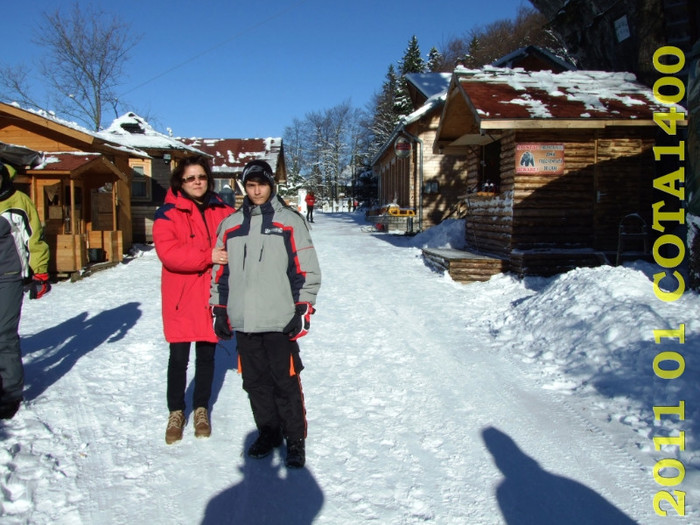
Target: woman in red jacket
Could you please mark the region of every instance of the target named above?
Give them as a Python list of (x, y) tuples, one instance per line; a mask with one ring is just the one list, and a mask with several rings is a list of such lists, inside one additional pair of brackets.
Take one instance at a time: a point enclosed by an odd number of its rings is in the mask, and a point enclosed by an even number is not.
[(215, 248), (217, 225), (233, 211), (214, 191), (214, 181), (208, 161), (204, 156), (191, 156), (181, 160), (173, 171), (164, 205), (156, 211), (153, 227), (153, 239), (158, 256), (162, 263), (162, 312), (165, 338), (171, 344), (167, 378), (167, 402), (170, 413), (165, 436), (166, 444), (181, 440), (185, 423), (185, 402), (186, 374), (191, 343), (195, 342), (196, 354), (194, 384), (194, 424), (196, 437), (208, 437), (211, 432), (208, 411), (213, 379), (215, 346), (218, 340), (213, 330), (212, 317), (208, 304), (213, 263), (225, 264), (227, 259), (225, 250)]

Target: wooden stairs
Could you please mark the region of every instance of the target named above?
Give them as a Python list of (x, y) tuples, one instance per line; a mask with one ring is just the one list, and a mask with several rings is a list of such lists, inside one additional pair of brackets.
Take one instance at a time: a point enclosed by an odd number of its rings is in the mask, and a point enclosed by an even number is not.
[(491, 256), (453, 249), (440, 249), (426, 248), (422, 250), (424, 260), (428, 265), (440, 271), (446, 271), (455, 282), (468, 283), (489, 280), (493, 275), (508, 272), (508, 261)]

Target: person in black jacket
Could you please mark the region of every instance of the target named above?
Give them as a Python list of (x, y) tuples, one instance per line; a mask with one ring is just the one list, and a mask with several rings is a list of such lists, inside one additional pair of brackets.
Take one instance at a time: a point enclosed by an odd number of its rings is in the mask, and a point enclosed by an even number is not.
[(13, 165), (0, 163), (1, 180), (0, 185), (0, 419), (11, 419), (17, 412), (23, 399), (24, 375), (18, 330), (24, 290), (24, 279), (31, 279), (30, 290), (30, 299), (39, 299), (49, 292), (51, 287), (48, 274), (49, 248), (43, 237), (43, 229), (35, 206), (27, 195), (15, 189), (11, 181), (16, 171)]

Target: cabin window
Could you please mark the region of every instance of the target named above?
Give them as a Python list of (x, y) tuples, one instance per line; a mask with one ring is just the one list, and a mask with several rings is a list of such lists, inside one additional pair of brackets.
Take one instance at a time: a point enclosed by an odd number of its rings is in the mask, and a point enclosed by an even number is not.
[(145, 173), (144, 166), (140, 165), (132, 166), (132, 178), (131, 187), (133, 200), (142, 201), (147, 201), (151, 199), (151, 179)]
[(425, 194), (438, 194), (439, 192), (439, 185), (438, 181), (426, 181), (425, 183), (424, 181), (423, 192)]
[(501, 181), (500, 175), (501, 171), (500, 166), (500, 157), (501, 145), (500, 141), (495, 141), (481, 147), (480, 155), (481, 157), (480, 162), (478, 191), (486, 192), (499, 193)]

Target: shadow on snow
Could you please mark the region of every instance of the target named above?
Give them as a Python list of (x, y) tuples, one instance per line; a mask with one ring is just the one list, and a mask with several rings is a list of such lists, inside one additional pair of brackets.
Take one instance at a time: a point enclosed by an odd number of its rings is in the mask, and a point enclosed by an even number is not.
[(121, 340), (136, 323), (142, 314), (139, 302), (130, 302), (110, 310), (104, 311), (91, 318), (84, 312), (55, 326), (21, 339), (21, 344), (25, 374), (25, 384), (24, 399), (29, 401), (37, 398), (71, 369), (79, 359), (105, 342), (109, 343)]
[[(253, 523), (263, 525), (308, 525), (312, 523), (322, 507), (324, 501), (323, 492), (307, 468), (289, 470), (285, 468), (277, 452), (261, 459), (253, 459), (244, 454), (244, 463), (241, 469), (243, 477), (241, 482), (219, 493), (209, 501), (201, 525), (242, 524)], [(257, 436), (257, 431), (252, 431), (245, 440), (245, 450), (249, 447)]]
[[(223, 387), (226, 375), (230, 371), (237, 371), (238, 363), (238, 355), (234, 337), (230, 340), (220, 340), (217, 344), (215, 354), (215, 362), (210, 401), (210, 417), (215, 410), (216, 403), (219, 395)], [(193, 376), (185, 393), (186, 405), (186, 418), (193, 410), (194, 378)], [(191, 348), (191, 356), (195, 354), (194, 346), (192, 343)], [(188, 366), (195, 366), (190, 357), (190, 362)]]
[(597, 493), (579, 482), (549, 473), (541, 468), (537, 462), (523, 452), (509, 436), (495, 428), (489, 427), (482, 431), (482, 437), (486, 446), (504, 477), (496, 489), (496, 494), (502, 515), (508, 525), (558, 525), (565, 524), (570, 525), (607, 524), (614, 525), (635, 524), (633, 520)]

